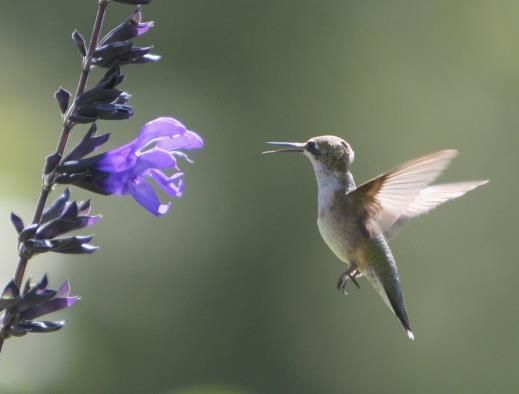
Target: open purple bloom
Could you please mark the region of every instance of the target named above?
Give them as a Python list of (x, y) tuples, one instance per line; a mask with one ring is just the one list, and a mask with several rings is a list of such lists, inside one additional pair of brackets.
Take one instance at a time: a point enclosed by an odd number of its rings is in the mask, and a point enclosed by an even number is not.
[(99, 155), (84, 159), (66, 162), (60, 168), (61, 175), (57, 181), (61, 183), (72, 183), (78, 186), (101, 194), (130, 195), (149, 212), (157, 216), (161, 216), (168, 212), (171, 202), (162, 204), (149, 180), (151, 179), (165, 192), (171, 197), (181, 197), (183, 192), (183, 175), (177, 164), (177, 159), (182, 158), (190, 161), (186, 154), (181, 151), (203, 148), (203, 141), (195, 132), (187, 130), (185, 126), (175, 119), (168, 117), (160, 117), (144, 125), (136, 139), (125, 145)]

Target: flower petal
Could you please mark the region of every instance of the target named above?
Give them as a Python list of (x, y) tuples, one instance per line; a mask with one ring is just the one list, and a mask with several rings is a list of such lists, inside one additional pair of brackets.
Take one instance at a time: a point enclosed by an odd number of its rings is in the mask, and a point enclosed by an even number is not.
[(144, 147), (154, 140), (163, 137), (171, 137), (184, 134), (186, 131), (186, 127), (176, 119), (169, 117), (160, 117), (145, 124), (141, 130), (139, 135), (135, 141), (135, 146), (139, 149)]
[(203, 147), (204, 143), (201, 137), (196, 133), (187, 129), (184, 134), (177, 135), (170, 138), (164, 138), (157, 142), (157, 147), (169, 151), (180, 149), (189, 149), (187, 150), (196, 149), (200, 149)]
[(118, 148), (107, 152), (101, 155), (100, 156), (95, 165), (96, 170), (97, 170), (109, 173), (115, 173), (125, 171), (134, 166), (136, 159), (134, 153), (136, 149), (135, 140), (127, 144)]
[(181, 197), (184, 190), (184, 186), (182, 178), (184, 174), (179, 172), (174, 174), (170, 177), (166, 176), (162, 171), (157, 170), (153, 170), (149, 172), (155, 181), (169, 196), (174, 197)]
[(162, 204), (158, 198), (152, 186), (143, 179), (140, 177), (130, 183), (129, 188), (129, 192), (136, 201), (147, 210), (151, 213), (156, 216), (161, 216), (167, 213), (171, 204), (171, 203), (166, 204)]
[(172, 155), (165, 151), (157, 148), (153, 148), (137, 156), (137, 160), (133, 169), (132, 168), (132, 173), (135, 177), (140, 174), (144, 171), (152, 168), (161, 169), (172, 168), (176, 168), (176, 159)]

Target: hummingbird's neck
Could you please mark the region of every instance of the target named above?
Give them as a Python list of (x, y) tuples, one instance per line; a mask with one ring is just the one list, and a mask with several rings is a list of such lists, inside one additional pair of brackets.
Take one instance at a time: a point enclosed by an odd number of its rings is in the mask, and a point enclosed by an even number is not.
[(349, 171), (332, 171), (322, 166), (315, 166), (314, 169), (318, 186), (318, 203), (319, 215), (321, 216), (324, 211), (328, 210), (336, 203), (338, 199), (342, 199), (345, 195), (355, 189), (355, 185), (353, 177)]

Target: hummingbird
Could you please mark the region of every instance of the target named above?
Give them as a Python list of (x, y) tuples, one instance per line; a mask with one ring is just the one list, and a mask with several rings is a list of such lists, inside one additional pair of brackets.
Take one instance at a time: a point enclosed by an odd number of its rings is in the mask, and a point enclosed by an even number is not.
[(318, 214), (317, 223), (320, 234), (327, 245), (332, 251), (348, 268), (340, 276), (336, 287), (346, 294), (346, 286), (348, 279), (359, 289), (357, 278), (365, 276), (384, 302), (399, 320), (410, 339), (414, 341), (414, 334), (409, 321), (396, 263), (388, 243), (403, 223), (430, 211), (445, 202), (460, 197), (469, 191), (487, 183), (487, 180), (448, 183), (431, 185), (457, 155), (459, 151), (452, 149), (442, 150), (408, 161), (357, 187), (351, 172), (351, 166), (354, 159), (354, 152), (348, 142), (336, 136), (327, 135), (310, 138), (306, 143), (278, 142), (266, 142), (279, 148), (262, 153), (273, 153), (288, 152), (304, 154), (311, 162), (318, 185)]

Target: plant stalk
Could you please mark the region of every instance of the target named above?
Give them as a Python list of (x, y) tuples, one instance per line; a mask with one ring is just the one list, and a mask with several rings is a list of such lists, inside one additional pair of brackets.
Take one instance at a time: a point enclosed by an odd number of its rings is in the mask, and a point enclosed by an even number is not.
[[(74, 109), (74, 102), (85, 90), (90, 72), (93, 54), (97, 47), (99, 40), (101, 31), (109, 0), (99, 0), (97, 12), (89, 44), (86, 55), (83, 59), (81, 73), (72, 103), (64, 118), (63, 126), (56, 149), (55, 155), (63, 156), (69, 137), (70, 133), (74, 126), (74, 124), (70, 119)], [(32, 222), (33, 224), (40, 223), (47, 200), (53, 186), (53, 177), (45, 174), (42, 176), (43, 182), (42, 188), (36, 206)], [(18, 288), (21, 288), (28, 262), (28, 258), (20, 255), (17, 265), (14, 277), (14, 281)], [(6, 312), (3, 317), (0, 332), (0, 353), (7, 333), (14, 320), (14, 316)]]

